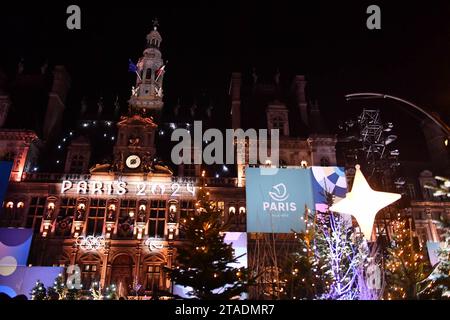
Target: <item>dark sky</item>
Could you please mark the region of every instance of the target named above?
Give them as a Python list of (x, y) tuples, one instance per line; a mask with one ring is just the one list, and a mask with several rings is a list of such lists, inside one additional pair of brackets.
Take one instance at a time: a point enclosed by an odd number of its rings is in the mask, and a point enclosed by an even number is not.
[[(97, 1), (82, 2), (37, 1), (5, 5), (3, 0), (0, 6), (0, 65), (11, 74), (22, 56), (27, 61), (41, 61), (48, 59), (50, 64), (65, 64), (71, 73), (73, 82), (69, 105), (73, 109), (79, 108), (79, 101), (83, 95), (95, 98), (102, 95), (108, 103), (118, 94), (123, 104), (128, 99), (134, 78), (127, 70), (128, 58), (136, 60), (141, 56), (145, 43), (145, 36), (151, 30), (153, 17), (158, 17), (163, 40), (162, 49), (164, 59), (168, 61), (165, 83), (166, 106), (170, 108), (178, 97), (190, 99), (205, 92), (214, 99), (220, 99), (227, 90), (231, 71), (250, 72), (252, 67), (270, 72), (279, 66), (282, 74), (305, 74), (330, 126), (337, 126), (335, 119), (343, 120), (357, 115), (365, 104), (344, 102), (343, 95), (350, 92), (367, 91), (382, 92), (397, 95), (439, 112), (448, 121), (450, 114), (450, 1), (408, 1), (299, 1), (289, 3), (273, 2), (251, 2), (243, 6), (237, 2), (223, 1), (213, 5), (197, 4), (191, 1), (163, 6), (163, 1)], [(383, 111), (383, 118), (396, 123), (405, 143), (413, 143), (420, 135), (416, 120), (397, 105), (378, 101), (375, 105)], [(382, 11), (382, 30), (371, 31), (366, 28), (366, 9), (369, 4), (379, 4)], [(82, 11), (82, 27), (80, 31), (66, 29), (66, 8), (68, 4), (79, 4)]]

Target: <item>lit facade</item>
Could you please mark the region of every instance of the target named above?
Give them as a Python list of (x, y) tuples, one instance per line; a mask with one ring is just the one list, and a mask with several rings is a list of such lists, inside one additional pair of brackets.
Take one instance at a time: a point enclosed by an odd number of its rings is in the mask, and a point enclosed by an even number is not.
[[(163, 93), (164, 65), (160, 48), (162, 38), (156, 27), (147, 36), (147, 44), (142, 57), (137, 64), (136, 83), (129, 101), (129, 112), (116, 123), (117, 130), (110, 163), (94, 164), (89, 160), (94, 146), (83, 136), (73, 137), (62, 167), (64, 172), (50, 173), (35, 172), (33, 144), (38, 139), (34, 132), (0, 129), (0, 151), (3, 156), (9, 154), (14, 166), (0, 221), (3, 226), (32, 228), (35, 234), (29, 260), (31, 265), (56, 266), (80, 265), (83, 287), (88, 289), (95, 280), (103, 286), (115, 283), (121, 296), (130, 295), (137, 291), (150, 295), (156, 290), (170, 292), (172, 285), (163, 269), (174, 265), (176, 256), (175, 245), (184, 239), (179, 229), (179, 222), (195, 209), (196, 191), (199, 186), (202, 168), (198, 165), (183, 165), (173, 174), (174, 168), (155, 161), (158, 151), (156, 145), (161, 110), (163, 106)], [(300, 74), (293, 79), (293, 98), (289, 106), (280, 97), (280, 75), (276, 75), (271, 84), (261, 82), (255, 73), (245, 96), (241, 90), (244, 86), (241, 73), (233, 73), (230, 86), (231, 124), (232, 129), (254, 127), (280, 130), (280, 166), (323, 166), (336, 165), (336, 136), (324, 133), (317, 102), (308, 101), (305, 91), (306, 81)], [(223, 219), (230, 222), (231, 231), (246, 231), (245, 176), (245, 164), (235, 166), (236, 175), (232, 177), (206, 177), (205, 182), (213, 200), (223, 212)], [(436, 242), (440, 236), (432, 219), (435, 210), (450, 214), (448, 202), (412, 202), (412, 212), (426, 211), (417, 221), (416, 232)], [(265, 118), (258, 125), (242, 115), (251, 114), (250, 109), (262, 101), (265, 109), (261, 113)], [(67, 91), (68, 87), (62, 79), (68, 76), (59, 69), (62, 75), (53, 91)], [(64, 99), (55, 94), (52, 109), (62, 112)], [(45, 133), (49, 137), (58, 123), (48, 118), (49, 128)], [(294, 132), (297, 126), (310, 127), (309, 134)], [(7, 109), (5, 105), (1, 110), (2, 123)], [(293, 114), (297, 114), (299, 121), (295, 119)]]

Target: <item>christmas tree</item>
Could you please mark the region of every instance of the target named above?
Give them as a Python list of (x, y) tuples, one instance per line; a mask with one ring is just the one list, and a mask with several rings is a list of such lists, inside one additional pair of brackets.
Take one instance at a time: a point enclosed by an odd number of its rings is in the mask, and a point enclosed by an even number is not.
[(444, 235), (445, 241), (442, 247), (438, 252), (439, 261), (434, 268), (430, 275), (424, 280), (420, 284), (421, 290), (418, 295), (420, 299), (450, 299), (450, 221), (446, 219), (447, 220), (442, 221), (442, 226), (445, 231)]
[(417, 295), (418, 283), (425, 279), (429, 268), (426, 258), (426, 254), (421, 246), (414, 246), (411, 227), (408, 219), (398, 214), (397, 219), (391, 222), (392, 232), (391, 246), (387, 250), (387, 255), (385, 264), (386, 278), (388, 285), (385, 292), (385, 296), (388, 300), (395, 299), (416, 299)]
[(31, 299), (34, 300), (45, 300), (47, 297), (47, 291), (43, 283), (39, 280), (37, 280), (34, 287), (32, 288), (31, 293)]
[(324, 272), (325, 288), (324, 293), (317, 298), (321, 299), (344, 300), (354, 300), (359, 298), (358, 279), (358, 270), (364, 263), (367, 257), (367, 253), (364, 249), (362, 237), (356, 234), (353, 229), (351, 222), (338, 213), (329, 212), (325, 214), (319, 213), (316, 216), (316, 235), (314, 239), (315, 253), (321, 267), (321, 272)]
[(56, 278), (52, 287), (48, 287), (47, 290), (47, 298), (50, 300), (62, 300), (66, 299), (67, 288), (65, 284), (63, 275), (59, 274), (57, 278)]
[(324, 292), (325, 286), (329, 280), (322, 272), (322, 267), (321, 262), (315, 253), (316, 249), (314, 242), (316, 228), (314, 216), (306, 208), (304, 217), (300, 218), (305, 222), (305, 231), (293, 235), (298, 242), (296, 249), (289, 257), (287, 263), (283, 269), (283, 278), (285, 283), (284, 294), (284, 298), (291, 299), (313, 299)]
[(178, 267), (168, 270), (171, 280), (178, 285), (190, 287), (191, 291), (188, 293), (191, 297), (199, 299), (230, 299), (238, 296), (245, 291), (246, 287), (245, 277), (248, 271), (229, 265), (237, 262), (232, 246), (224, 242), (224, 232), (226, 228), (222, 221), (222, 213), (209, 198), (209, 194), (203, 187), (199, 187), (195, 211), (180, 222), (180, 227), (185, 234), (186, 241), (182, 244), (176, 246)]

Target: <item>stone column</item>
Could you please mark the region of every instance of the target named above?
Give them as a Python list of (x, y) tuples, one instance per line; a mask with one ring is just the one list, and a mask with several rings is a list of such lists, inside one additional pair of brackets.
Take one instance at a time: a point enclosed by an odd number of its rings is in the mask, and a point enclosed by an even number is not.
[(136, 260), (134, 274), (134, 283), (135, 285), (138, 284), (139, 280), (139, 274), (141, 262), (141, 253), (142, 251), (141, 246), (142, 242), (143, 241), (139, 240), (136, 249)]
[(107, 243), (105, 243), (105, 247), (103, 255), (102, 269), (101, 272), (100, 285), (103, 289), (104, 288), (106, 283), (106, 278), (108, 265), (108, 261), (110, 250), (110, 246), (109, 242)]

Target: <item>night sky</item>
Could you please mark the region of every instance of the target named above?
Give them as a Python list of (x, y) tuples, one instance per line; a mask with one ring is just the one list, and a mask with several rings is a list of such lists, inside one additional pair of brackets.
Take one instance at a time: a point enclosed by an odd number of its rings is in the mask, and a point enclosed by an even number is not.
[[(259, 73), (273, 73), (278, 67), (282, 75), (305, 74), (310, 84), (310, 92), (318, 99), (326, 121), (333, 132), (338, 122), (356, 116), (364, 106), (375, 106), (381, 108), (383, 120), (395, 122), (403, 148), (404, 157), (412, 158), (419, 153), (417, 148), (407, 147), (422, 139), (417, 115), (405, 111), (396, 104), (380, 101), (374, 103), (346, 102), (343, 97), (346, 93), (366, 91), (388, 93), (413, 101), (431, 110), (438, 111), (448, 123), (450, 116), (450, 2), (400, 1), (391, 2), (369, 1), (313, 1), (296, 1), (290, 4), (275, 2), (252, 2), (242, 6), (237, 2), (221, 2), (215, 6), (193, 3), (163, 6), (163, 1), (92, 2), (38, 1), (8, 5), (0, 4), (0, 65), (7, 74), (13, 75), (22, 56), (28, 64), (38, 66), (47, 59), (50, 65), (65, 64), (72, 77), (72, 90), (68, 98), (67, 125), (75, 118), (70, 116), (79, 111), (81, 97), (86, 96), (93, 101), (103, 95), (108, 108), (113, 108), (112, 102), (117, 94), (125, 109), (135, 77), (127, 71), (129, 57), (136, 62), (145, 47), (145, 37), (152, 28), (152, 18), (157, 17), (160, 23), (159, 30), (163, 38), (162, 47), (163, 58), (168, 61), (165, 83), (165, 108), (170, 110), (178, 98), (188, 102), (205, 93), (216, 104), (226, 104), (223, 100), (226, 95), (232, 70), (249, 74), (254, 66)], [(382, 11), (382, 29), (373, 31), (366, 28), (366, 7), (371, 4), (379, 4)], [(67, 4), (79, 4), (82, 11), (82, 30), (66, 30)]]

